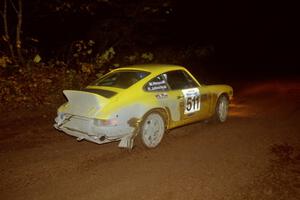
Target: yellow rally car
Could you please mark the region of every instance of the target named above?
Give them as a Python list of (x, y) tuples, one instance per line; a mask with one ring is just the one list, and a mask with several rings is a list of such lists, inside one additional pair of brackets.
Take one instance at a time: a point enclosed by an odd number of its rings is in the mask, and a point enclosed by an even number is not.
[(115, 69), (94, 82), (82, 90), (63, 90), (68, 102), (59, 107), (55, 121), (54, 127), (59, 130), (76, 137), (79, 141), (84, 139), (90, 141), (100, 144), (106, 143), (114, 141), (119, 141), (119, 147), (128, 148), (132, 148), (135, 137), (139, 135), (144, 145), (149, 148), (153, 148), (159, 145), (166, 130), (201, 120), (212, 118), (220, 122), (224, 122), (227, 118), (229, 101), (232, 97), (233, 91), (231, 87), (227, 85), (201, 85), (184, 67), (171, 65), (138, 65)]

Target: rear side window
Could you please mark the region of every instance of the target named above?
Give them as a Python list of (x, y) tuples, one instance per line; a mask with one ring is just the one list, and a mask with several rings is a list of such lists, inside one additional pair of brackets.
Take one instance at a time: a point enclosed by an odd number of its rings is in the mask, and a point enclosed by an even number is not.
[(198, 87), (198, 84), (185, 72), (181, 70), (176, 70), (178, 71), (171, 71), (164, 74), (164, 76), (167, 81), (167, 82), (172, 90), (185, 89), (191, 88)]
[(149, 72), (141, 71), (118, 71), (111, 73), (97, 80), (93, 83), (90, 85), (95, 86), (104, 86), (115, 87), (125, 89), (129, 87), (145, 77), (150, 74)]
[(168, 87), (166, 81), (162, 75), (160, 75), (156, 77), (149, 81), (145, 86), (145, 90), (148, 91), (164, 91), (168, 90)]

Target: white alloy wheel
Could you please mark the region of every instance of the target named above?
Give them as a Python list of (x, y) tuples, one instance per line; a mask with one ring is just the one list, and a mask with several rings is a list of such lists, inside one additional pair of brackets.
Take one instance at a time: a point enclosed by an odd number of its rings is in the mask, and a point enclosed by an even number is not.
[(223, 95), (219, 97), (216, 107), (216, 111), (215, 116), (216, 114), (216, 120), (220, 122), (225, 122), (227, 118), (228, 114), (229, 102), (227, 97)]
[(165, 131), (165, 123), (163, 118), (162, 115), (156, 112), (151, 112), (153, 113), (148, 114), (143, 121), (140, 134), (141, 134), (141, 138), (144, 145), (149, 148), (154, 148), (157, 146), (158, 146), (162, 139)]

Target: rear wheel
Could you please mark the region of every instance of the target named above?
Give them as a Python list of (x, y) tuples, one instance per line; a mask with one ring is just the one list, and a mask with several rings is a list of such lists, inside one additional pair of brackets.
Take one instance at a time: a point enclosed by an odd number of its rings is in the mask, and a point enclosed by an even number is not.
[(214, 117), (215, 121), (220, 122), (225, 122), (228, 116), (229, 101), (227, 97), (228, 96), (222, 95), (221, 95), (218, 100), (216, 105)]
[(141, 124), (140, 135), (142, 142), (147, 148), (153, 148), (157, 147), (160, 143), (162, 139), (165, 132), (165, 121), (162, 115), (158, 112), (152, 112), (148, 114), (147, 114)]

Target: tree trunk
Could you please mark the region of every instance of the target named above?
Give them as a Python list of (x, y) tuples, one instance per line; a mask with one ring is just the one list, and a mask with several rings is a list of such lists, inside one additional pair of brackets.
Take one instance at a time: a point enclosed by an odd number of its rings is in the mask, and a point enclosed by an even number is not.
[(16, 29), (16, 46), (18, 58), (20, 63), (23, 64), (24, 64), (24, 61), (22, 53), (22, 43), (21, 39), (22, 25), (22, 0), (18, 0), (19, 8), (17, 13), (17, 17), (18, 21)]
[(4, 33), (4, 39), (8, 46), (11, 58), (15, 63), (15, 56), (13, 46), (11, 42), (8, 29), (7, 12), (7, 0), (4, 0), (4, 8), (2, 16), (3, 17)]

